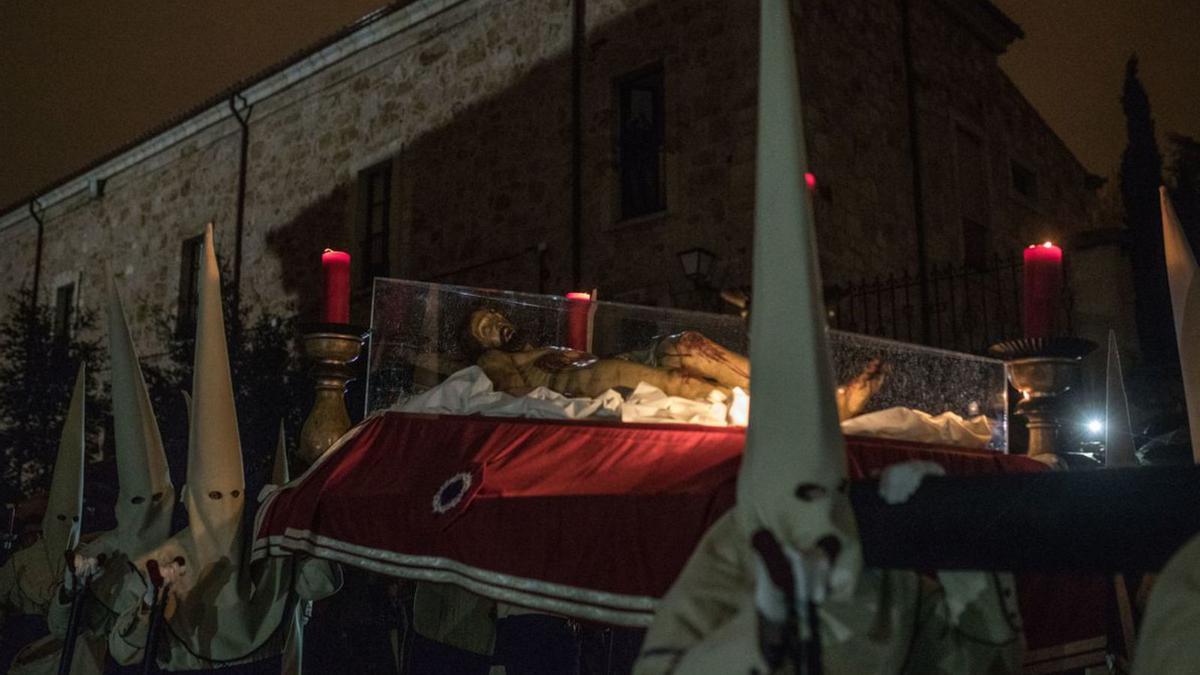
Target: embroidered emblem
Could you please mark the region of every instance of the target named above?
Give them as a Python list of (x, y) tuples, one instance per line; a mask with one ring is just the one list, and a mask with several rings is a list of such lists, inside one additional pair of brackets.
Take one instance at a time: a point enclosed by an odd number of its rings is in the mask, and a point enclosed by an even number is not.
[(440, 515), (446, 513), (458, 505), (471, 487), (474, 478), (470, 472), (461, 472), (450, 477), (437, 491), (432, 501), (432, 508), (434, 513)]

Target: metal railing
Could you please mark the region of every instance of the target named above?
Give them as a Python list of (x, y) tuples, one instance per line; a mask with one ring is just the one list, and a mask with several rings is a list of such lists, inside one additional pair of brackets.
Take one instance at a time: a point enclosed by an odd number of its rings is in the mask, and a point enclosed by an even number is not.
[[(920, 279), (915, 273), (891, 274), (825, 287), (825, 297), (829, 324), (832, 328), (982, 355), (990, 344), (1022, 336), (1022, 262), (1020, 256), (994, 257), (983, 267), (956, 267), (949, 264), (933, 265), (926, 279), (928, 292), (927, 323), (921, 308)], [(1071, 328), (1070, 295), (1068, 291), (1063, 307), (1068, 334)]]

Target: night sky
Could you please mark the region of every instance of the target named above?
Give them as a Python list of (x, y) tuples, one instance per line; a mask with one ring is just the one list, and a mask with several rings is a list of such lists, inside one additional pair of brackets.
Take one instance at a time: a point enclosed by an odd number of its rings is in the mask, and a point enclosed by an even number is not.
[[(231, 85), (287, 57), (382, 5), (384, 0), (341, 0), (329, 3), (304, 3), (303, 14), (283, 0), (208, 0), (183, 3), (154, 0), (124, 0), (118, 3), (5, 2), (0, 10), (0, 207), (28, 195)], [(1027, 36), (1004, 56), (1001, 63), (1043, 116), (1092, 172), (1113, 176), (1124, 144), (1123, 119), (1118, 100), (1125, 58), (1136, 50), (1161, 136), (1170, 130), (1200, 137), (1200, 51), (1194, 46), (1200, 26), (1200, 3), (1195, 0), (996, 0), (997, 5), (1023, 26)]]

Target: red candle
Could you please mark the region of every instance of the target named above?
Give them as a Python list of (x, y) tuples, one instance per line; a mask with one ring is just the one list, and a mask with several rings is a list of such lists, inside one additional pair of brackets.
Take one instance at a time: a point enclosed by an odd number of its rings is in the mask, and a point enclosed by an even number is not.
[(1024, 252), (1024, 329), (1026, 338), (1045, 338), (1054, 336), (1056, 332), (1058, 311), (1060, 307), (1063, 278), (1062, 273), (1063, 252), (1061, 248), (1048, 241), (1041, 245), (1030, 245)]
[(583, 292), (571, 292), (566, 295), (568, 300), (567, 307), (567, 319), (568, 325), (567, 346), (572, 349), (585, 352), (589, 351), (589, 320), (591, 297), (589, 293)]
[(345, 252), (326, 249), (322, 255), (322, 262), (324, 274), (324, 300), (322, 320), (327, 323), (349, 323), (350, 278), (350, 255)]

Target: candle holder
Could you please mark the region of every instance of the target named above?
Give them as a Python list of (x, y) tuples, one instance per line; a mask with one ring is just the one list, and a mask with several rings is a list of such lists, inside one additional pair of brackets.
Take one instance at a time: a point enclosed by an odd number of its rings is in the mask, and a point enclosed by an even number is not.
[(1016, 406), (1016, 413), (1026, 418), (1029, 435), (1028, 456), (1052, 465), (1067, 464), (1066, 453), (1059, 443), (1059, 432), (1062, 426), (1063, 396), (1077, 385), (1081, 371), (1081, 359), (1096, 349), (1096, 343), (1081, 338), (1057, 337), (1053, 338), (1030, 338), (1006, 341), (990, 346), (989, 351), (992, 355), (1005, 361), (1009, 380), (1022, 396)]
[(364, 328), (347, 324), (334, 324), (322, 323), (302, 326), (303, 351), (311, 362), (311, 372), (315, 381), (315, 399), (313, 407), (303, 425), (296, 457), (307, 466), (313, 463), (339, 438), (350, 428), (350, 420), (345, 402), (346, 385), (353, 379), (351, 365), (359, 357), (362, 346), (369, 332)]

